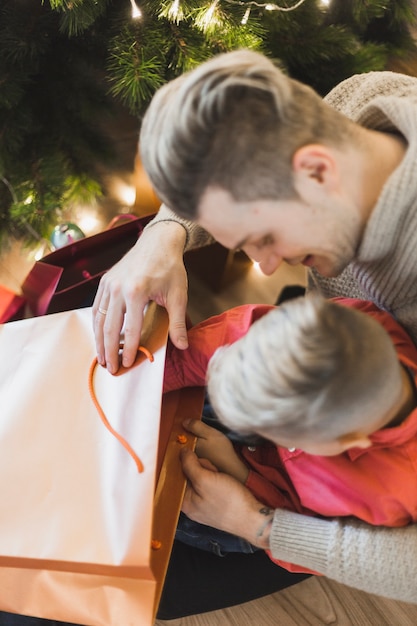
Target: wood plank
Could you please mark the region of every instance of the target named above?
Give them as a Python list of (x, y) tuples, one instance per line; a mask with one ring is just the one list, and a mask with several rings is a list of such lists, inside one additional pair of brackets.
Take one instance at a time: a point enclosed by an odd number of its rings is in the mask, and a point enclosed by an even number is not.
[(312, 577), (287, 589), (254, 601), (225, 609), (173, 620), (156, 620), (155, 626), (275, 626), (344, 626), (415, 626), (417, 622), (417, 605), (398, 602), (352, 589), (323, 577)]

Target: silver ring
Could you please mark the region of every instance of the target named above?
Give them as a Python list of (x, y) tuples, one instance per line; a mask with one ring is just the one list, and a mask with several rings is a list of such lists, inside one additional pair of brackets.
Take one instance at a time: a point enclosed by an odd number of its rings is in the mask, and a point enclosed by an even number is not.
[(101, 315), (106, 315), (108, 311), (106, 311), (108, 310), (101, 307), (98, 308), (98, 313), (103, 314)]

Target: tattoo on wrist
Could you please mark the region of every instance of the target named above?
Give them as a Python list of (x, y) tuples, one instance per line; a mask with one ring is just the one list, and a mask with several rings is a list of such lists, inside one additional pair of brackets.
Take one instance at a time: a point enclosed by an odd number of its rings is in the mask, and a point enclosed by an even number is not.
[(274, 510), (268, 507), (262, 507), (259, 511), (260, 514), (268, 518), (261, 524), (256, 533), (256, 537), (261, 545), (261, 547), (267, 549), (269, 546), (269, 532), (272, 525), (273, 519)]
[(260, 509), (259, 508), (259, 513), (263, 515), (268, 516), (272, 514), (274, 510), (268, 507), (265, 506)]

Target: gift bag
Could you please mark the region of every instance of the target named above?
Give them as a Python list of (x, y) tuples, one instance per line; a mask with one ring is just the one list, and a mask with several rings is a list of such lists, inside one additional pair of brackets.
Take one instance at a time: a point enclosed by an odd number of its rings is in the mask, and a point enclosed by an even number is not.
[[(142, 340), (146, 353), (140, 352), (135, 366), (114, 376), (96, 364), (90, 308), (12, 322), (0, 326), (0, 494), (2, 511), (0, 517), (0, 610), (92, 626), (149, 626), (153, 624), (175, 530), (185, 483), (179, 460), (180, 446), (193, 444), (178, 437), (184, 415), (197, 416), (201, 406), (201, 396), (193, 390), (171, 394), (162, 401), (161, 395), (167, 334), (166, 311), (151, 304), (147, 309)], [(104, 422), (95, 402), (103, 413)]]
[[(98, 234), (74, 241), (52, 252), (36, 262), (26, 278), (22, 286), (22, 293), (27, 303), (30, 316), (35, 316), (64, 311), (72, 309), (91, 306), (101, 277), (133, 247), (146, 224), (152, 219), (153, 215), (142, 217), (126, 216), (122, 215), (116, 217), (105, 231)], [(117, 224), (123, 219), (124, 223)]]
[(3, 285), (0, 285), (0, 323), (4, 323), (12, 319), (16, 316), (18, 316), (23, 309), (25, 304), (25, 298), (15, 293)]

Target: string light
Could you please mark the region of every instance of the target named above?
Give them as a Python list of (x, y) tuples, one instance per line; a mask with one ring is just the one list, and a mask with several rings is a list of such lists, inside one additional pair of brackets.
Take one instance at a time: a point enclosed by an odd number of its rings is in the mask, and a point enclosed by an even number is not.
[(214, 0), (214, 1), (210, 6), (206, 13), (204, 15), (201, 20), (204, 25), (209, 26), (213, 19), (214, 13), (218, 4), (219, 0)]
[[(50, 243), (38, 233), (26, 220), (22, 218), (22, 224), (25, 229), (29, 232), (34, 239), (41, 243), (43, 253), (46, 249), (50, 249)], [(18, 204), (18, 199), (14, 189), (10, 182), (4, 177), (0, 176), (0, 181), (6, 186), (10, 193), (14, 204)], [(34, 200), (34, 196), (30, 193), (22, 203), (26, 205), (32, 204)]]
[(84, 207), (76, 210), (76, 222), (81, 230), (87, 235), (90, 235), (100, 231), (102, 228), (102, 220), (98, 217), (97, 213), (95, 213), (88, 207)]
[(241, 24), (247, 24), (248, 20), (250, 15), (251, 9), (250, 7), (247, 7), (244, 15), (241, 21)]
[(240, 0), (226, 0), (229, 4), (233, 4), (243, 6), (255, 6), (259, 8), (264, 8), (270, 11), (276, 11), (289, 12), (294, 10), (300, 7), (307, 0), (299, 0), (292, 6), (288, 7), (284, 7), (276, 4), (268, 3), (260, 3), (255, 0), (251, 0), (247, 2)]
[[(227, 3), (247, 7), (241, 21), (243, 25), (247, 24), (251, 11), (251, 7), (263, 8), (269, 11), (276, 11), (289, 12), (295, 10), (304, 4), (305, 0), (298, 0), (293, 6), (283, 6), (268, 2), (263, 3), (256, 0), (225, 0)], [(215, 12), (220, 0), (214, 0), (207, 10), (200, 17), (196, 19), (196, 22), (204, 31), (215, 25)], [(182, 9), (180, 5), (180, 0), (174, 0), (169, 8), (160, 13), (178, 23), (184, 17)], [(330, 0), (320, 0), (326, 6), (330, 4)], [(131, 0), (132, 6), (134, 5), (141, 15), (140, 11), (135, 4), (133, 0)]]
[(132, 19), (141, 19), (142, 17), (142, 13), (140, 9), (137, 5), (135, 1), (136, 0), (130, 0), (131, 4), (131, 15)]
[(208, 8), (209, 9), (201, 11), (199, 15), (196, 16), (195, 21), (196, 26), (207, 33), (209, 30), (213, 31), (221, 22), (217, 13), (218, 11), (219, 0), (214, 0)]
[(43, 242), (33, 251), (28, 255), (30, 259), (31, 257), (36, 261), (37, 261), (41, 260), (44, 256), (50, 252), (51, 252), (51, 248), (48, 242)]
[(179, 21), (180, 17), (180, 4), (179, 0), (174, 0), (168, 11), (168, 16), (175, 21)]

